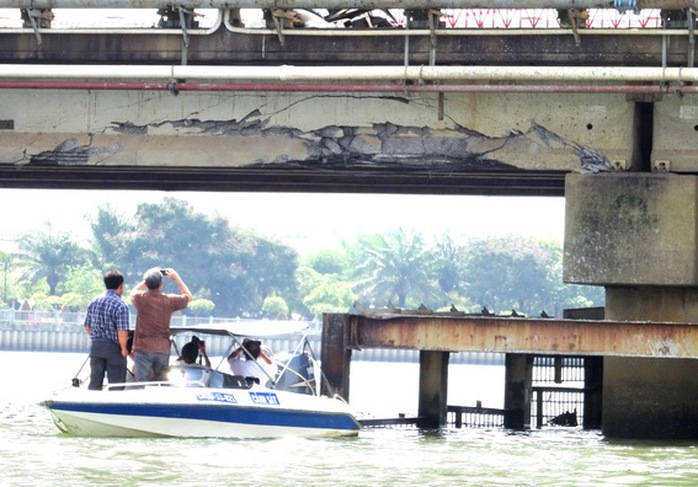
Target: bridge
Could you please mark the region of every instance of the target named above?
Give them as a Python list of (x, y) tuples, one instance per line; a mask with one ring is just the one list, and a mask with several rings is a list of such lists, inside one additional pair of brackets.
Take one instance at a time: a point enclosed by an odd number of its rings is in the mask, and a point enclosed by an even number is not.
[[(0, 82), (0, 187), (154, 190), (356, 192), (566, 196), (564, 279), (570, 282), (606, 287), (605, 321), (576, 328), (573, 352), (602, 358), (594, 374), (603, 370), (603, 431), (609, 436), (698, 437), (695, 340), (697, 269), (698, 70), (695, 66), (695, 0), (284, 0), (173, 0), (0, 0), (0, 22)], [(74, 25), (69, 19), (80, 11), (133, 8), (161, 15), (155, 26)], [(410, 342), (400, 345), (424, 350), (424, 367), (438, 377), (425, 390), (424, 412), (441, 421), (427, 399), (443, 395), (443, 344)], [(528, 343), (551, 343), (566, 321), (539, 323), (522, 331), (501, 319), (499, 345), (531, 331)], [(540, 351), (528, 346), (505, 349), (519, 386), (527, 381), (528, 355)], [(361, 11), (339, 24), (316, 12)], [(383, 336), (378, 342), (338, 341), (339, 351), (390, 341)], [(526, 406), (526, 387), (520, 387), (511, 403)], [(245, 23), (250, 9), (256, 9), (262, 24)], [(387, 13), (386, 28), (370, 28)], [(618, 337), (636, 337), (647, 349)], [(334, 370), (338, 377), (347, 372), (341, 365)], [(485, 326), (476, 330), (491, 339)], [(550, 346), (546, 353), (563, 354)]]

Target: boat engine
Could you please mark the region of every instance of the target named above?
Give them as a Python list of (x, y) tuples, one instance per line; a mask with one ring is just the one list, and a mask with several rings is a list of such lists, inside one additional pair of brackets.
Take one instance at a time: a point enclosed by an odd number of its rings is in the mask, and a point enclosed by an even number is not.
[(292, 392), (315, 395), (316, 384), (315, 377), (315, 364), (308, 352), (297, 352), (285, 351), (274, 354), (274, 358), (278, 368), (276, 384), (276, 389), (284, 390)]

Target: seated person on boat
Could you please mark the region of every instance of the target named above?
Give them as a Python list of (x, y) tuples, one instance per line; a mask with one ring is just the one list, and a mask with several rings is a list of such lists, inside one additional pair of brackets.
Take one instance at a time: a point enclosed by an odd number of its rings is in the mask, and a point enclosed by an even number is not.
[(186, 343), (183, 347), (180, 355), (177, 360), (177, 365), (186, 364), (194, 364), (198, 362), (201, 366), (201, 359), (203, 359), (203, 365), (210, 368), (211, 367), (211, 363), (206, 351), (205, 342), (194, 335), (192, 337), (190, 342)]
[(257, 378), (262, 385), (274, 375), (267, 374), (265, 367), (272, 365), (272, 360), (262, 351), (261, 342), (256, 340), (244, 339), (241, 347), (239, 347), (229, 355), (228, 360), (232, 373), (239, 376)]

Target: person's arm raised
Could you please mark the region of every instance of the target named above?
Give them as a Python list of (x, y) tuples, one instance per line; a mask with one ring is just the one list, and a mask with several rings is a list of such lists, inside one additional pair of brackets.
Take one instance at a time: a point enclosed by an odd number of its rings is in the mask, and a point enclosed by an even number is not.
[(174, 269), (169, 268), (165, 270), (165, 276), (173, 280), (177, 285), (179, 289), (181, 294), (186, 295), (190, 302), (193, 298), (193, 297), (190, 291), (186, 285), (178, 274)]

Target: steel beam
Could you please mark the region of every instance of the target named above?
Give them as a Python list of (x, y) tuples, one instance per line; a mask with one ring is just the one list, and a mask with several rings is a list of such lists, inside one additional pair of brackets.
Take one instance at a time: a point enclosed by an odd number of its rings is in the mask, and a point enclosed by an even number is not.
[(659, 358), (698, 358), (698, 326), (687, 323), (662, 323), (652, 322), (564, 320), (498, 317), (467, 317), (430, 315), (385, 315), (372, 317), (363, 315), (354, 317), (351, 346), (357, 349), (368, 348), (388, 348), (445, 351), (463, 351), (573, 355), (654, 357)]
[(173, 167), (23, 166), (0, 164), (0, 188), (41, 189), (102, 189), (228, 192), (243, 191), (341, 193), (443, 194), (464, 195), (530, 196), (564, 196), (564, 173), (559, 172), (487, 171), (457, 173), (452, 171), (439, 172), (435, 170), (411, 171), (378, 170), (369, 168), (346, 169), (271, 167), (262, 166), (249, 168), (191, 168)]
[[(576, 45), (572, 31), (560, 29), (538, 29), (533, 36), (519, 30), (495, 29), (485, 32), (475, 29), (437, 29), (436, 63), (445, 65), (632, 66), (685, 66), (690, 58), (689, 31), (662, 29), (643, 30), (583, 29), (580, 33), (582, 44)], [(360, 65), (401, 64), (406, 60), (409, 65), (428, 64), (432, 39), (409, 29), (409, 50), (405, 47), (404, 29), (332, 29), (332, 37), (314, 37), (317, 29), (297, 29), (286, 31), (283, 46), (275, 34), (251, 35), (233, 33), (220, 29), (209, 35), (191, 36), (187, 52), (189, 65), (240, 65)], [(8, 32), (1, 30), (0, 63), (11, 64), (31, 63), (56, 64), (180, 64), (182, 53), (182, 32), (176, 30), (142, 29), (137, 33), (78, 33), (68, 30), (42, 29), (41, 56), (37, 60), (37, 46), (31, 30), (25, 32)], [(350, 32), (363, 32), (363, 37), (347, 37)], [(367, 37), (372, 33), (382, 33), (375, 37)]]

